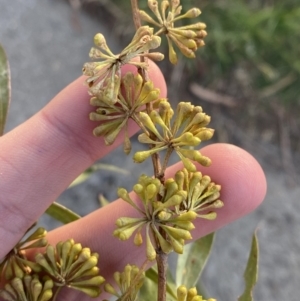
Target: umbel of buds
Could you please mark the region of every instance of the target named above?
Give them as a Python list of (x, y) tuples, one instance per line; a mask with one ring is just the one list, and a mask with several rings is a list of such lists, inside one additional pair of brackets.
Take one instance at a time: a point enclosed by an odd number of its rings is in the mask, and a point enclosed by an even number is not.
[(215, 299), (210, 298), (206, 300), (204, 300), (202, 296), (198, 295), (197, 289), (194, 287), (189, 289), (189, 290), (184, 286), (182, 285), (177, 288), (177, 301), (218, 301)]
[(21, 279), (17, 277), (13, 279), (8, 283), (5, 286), (3, 290), (0, 290), (0, 297), (8, 301), (47, 301), (51, 299), (53, 294), (52, 290), (53, 286), (53, 281), (49, 278), (45, 277), (43, 281), (36, 275), (26, 275)]
[(197, 8), (193, 8), (181, 15), (182, 6), (180, 4), (180, 0), (161, 1), (160, 9), (157, 0), (148, 0), (148, 6), (157, 19), (154, 19), (144, 11), (140, 10), (139, 12), (141, 19), (159, 28), (159, 29), (154, 35), (165, 34), (167, 38), (169, 49), (169, 59), (171, 63), (176, 64), (178, 60), (176, 52), (173, 46), (173, 42), (175, 44), (183, 55), (189, 58), (195, 58), (195, 51), (199, 48), (205, 45), (203, 40), (208, 33), (203, 29), (207, 28), (205, 24), (200, 22), (184, 26), (175, 26), (175, 22), (188, 18), (194, 18), (199, 16), (202, 12)]
[(146, 255), (149, 260), (155, 260), (157, 249), (161, 249), (166, 253), (174, 251), (178, 253), (182, 253), (185, 240), (188, 240), (192, 238), (190, 231), (194, 229), (193, 220), (198, 217), (212, 220), (216, 218), (216, 214), (213, 210), (222, 207), (223, 203), (218, 198), (219, 196), (220, 186), (210, 182), (210, 177), (202, 177), (201, 173), (197, 172), (193, 173), (184, 169), (177, 173), (175, 179), (167, 179), (163, 185), (157, 178), (153, 178), (142, 175), (133, 189), (141, 201), (142, 207), (135, 203), (127, 191), (123, 188), (118, 188), (118, 196), (133, 207), (143, 216), (139, 217), (125, 217), (119, 218), (116, 222), (117, 228), (113, 234), (121, 240), (128, 240), (135, 232), (134, 243), (140, 246), (143, 242), (142, 233), (142, 229), (146, 227)]
[(136, 301), (138, 293), (144, 282), (145, 273), (140, 270), (137, 266), (127, 264), (125, 267), (123, 272), (115, 272), (113, 276), (115, 282), (118, 289), (115, 289), (114, 286), (108, 283), (105, 284), (104, 289), (106, 292), (117, 297), (121, 300), (126, 301)]
[(117, 102), (117, 96), (120, 88), (121, 70), (121, 65), (130, 64), (142, 68), (147, 68), (147, 63), (137, 61), (139, 60), (132, 60), (137, 57), (147, 57), (153, 60), (161, 60), (165, 57), (160, 53), (149, 53), (147, 52), (160, 46), (161, 41), (160, 37), (153, 35), (153, 28), (146, 26), (141, 26), (136, 32), (130, 44), (118, 54), (114, 55), (107, 45), (104, 36), (100, 33), (96, 34), (94, 38), (94, 42), (97, 48), (92, 48), (89, 55), (91, 59), (98, 60), (95, 62), (89, 62), (84, 64), (82, 73), (88, 77), (86, 81), (89, 87), (89, 94), (102, 100), (104, 97), (107, 102), (113, 103)]
[(21, 278), (27, 274), (29, 274), (33, 271), (38, 272), (42, 269), (38, 264), (27, 259), (25, 251), (29, 249), (40, 248), (47, 246), (47, 241), (45, 237), (47, 232), (45, 229), (40, 227), (34, 231), (34, 233), (29, 236), (25, 239), (20, 241), (16, 245), (4, 258), (0, 264), (0, 275), (3, 276), (7, 281), (16, 277)]
[(65, 242), (59, 242), (54, 249), (50, 244), (47, 248), (45, 254), (38, 253), (35, 258), (36, 261), (51, 278), (56, 286), (62, 287), (63, 285), (83, 292), (91, 297), (97, 297), (101, 291), (99, 287), (104, 281), (103, 277), (99, 275), (99, 269), (97, 265), (99, 257), (97, 253), (91, 253), (90, 248), (82, 248), (81, 243), (75, 243), (73, 239), (70, 239)]
[(124, 151), (127, 155), (131, 149), (131, 145), (128, 133), (128, 123), (130, 118), (139, 125), (142, 125), (139, 113), (146, 111), (146, 105), (151, 102), (154, 107), (162, 100), (159, 98), (160, 90), (154, 87), (153, 82), (150, 80), (144, 83), (141, 75), (128, 72), (122, 77), (121, 84), (121, 90), (119, 91), (115, 103), (106, 98), (103, 91), (99, 92), (98, 97), (92, 97), (90, 101), (91, 105), (96, 107), (96, 111), (91, 113), (90, 114), (90, 119), (94, 121), (99, 121), (102, 123), (96, 127), (93, 132), (95, 136), (103, 136), (106, 145), (111, 145), (115, 140), (122, 129), (125, 129), (124, 142)]
[[(198, 150), (194, 150), (193, 148), (199, 145), (201, 141), (210, 139), (214, 133), (213, 129), (207, 128), (205, 127), (210, 121), (210, 117), (203, 112), (201, 106), (195, 106), (190, 103), (184, 102), (180, 102), (177, 107), (176, 114), (174, 117), (174, 121), (172, 123), (172, 118), (174, 114), (169, 102), (167, 100), (163, 100), (158, 105), (158, 111), (151, 111), (149, 115), (143, 112), (139, 112), (139, 118), (145, 128), (147, 128), (151, 134), (151, 136), (146, 133), (140, 134), (138, 138), (139, 142), (155, 146), (149, 150), (136, 152), (133, 158), (136, 163), (142, 162), (154, 153), (166, 149), (170, 150), (167, 154), (168, 157), (173, 150), (177, 153), (184, 165), (186, 169), (192, 172), (196, 171), (196, 167), (193, 161), (205, 166), (209, 166), (211, 162), (209, 158), (201, 154)], [(156, 128), (161, 127), (161, 132)]]

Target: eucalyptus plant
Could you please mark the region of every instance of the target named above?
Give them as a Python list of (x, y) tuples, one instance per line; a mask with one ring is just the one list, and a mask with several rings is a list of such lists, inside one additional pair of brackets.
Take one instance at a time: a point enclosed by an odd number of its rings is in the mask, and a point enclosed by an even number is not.
[[(208, 167), (211, 163), (211, 159), (201, 154), (197, 148), (202, 141), (208, 140), (213, 136), (214, 130), (208, 127), (211, 118), (200, 107), (187, 102), (181, 102), (173, 109), (170, 100), (160, 97), (160, 92), (148, 76), (148, 60), (160, 61), (164, 59), (164, 55), (158, 51), (162, 37), (167, 39), (169, 50), (168, 56), (170, 63), (176, 64), (181, 54), (191, 59), (195, 58), (197, 49), (205, 45), (206, 25), (196, 19), (202, 13), (197, 7), (185, 11), (178, 0), (148, 1), (149, 11), (139, 10), (138, 0), (132, 0), (131, 4), (136, 31), (130, 43), (118, 54), (114, 54), (107, 45), (105, 38), (101, 33), (97, 33), (94, 38), (95, 47), (91, 48), (89, 55), (92, 61), (84, 64), (83, 68), (91, 104), (94, 108), (89, 117), (95, 124), (93, 135), (103, 137), (106, 145), (111, 145), (120, 134), (124, 137), (123, 150), (128, 156), (131, 152), (131, 144), (128, 131), (128, 121), (137, 123), (141, 131), (138, 137), (139, 143), (147, 145), (148, 150), (140, 150), (133, 154), (133, 161), (137, 164), (152, 158), (154, 175), (141, 175), (133, 187), (138, 201), (125, 188), (118, 188), (118, 196), (136, 211), (136, 216), (119, 217), (115, 222), (113, 236), (122, 241), (132, 239), (136, 246), (146, 245), (145, 262), (140, 266), (133, 265), (129, 262), (123, 270), (114, 272), (114, 283), (105, 282), (97, 265), (102, 256), (76, 242), (72, 238), (58, 243), (54, 246), (47, 244), (46, 229), (39, 228), (20, 241), (0, 262), (0, 274), (3, 286), (0, 290), (0, 298), (11, 301), (52, 301), (59, 300), (59, 294), (62, 288), (79, 290), (91, 297), (98, 297), (104, 291), (114, 296), (120, 301), (146, 300), (150, 293), (151, 300), (204, 301), (212, 301), (216, 299), (203, 297), (195, 286), (208, 255), (213, 241), (212, 234), (202, 239), (200, 245), (196, 242), (187, 249), (184, 245), (191, 239), (195, 220), (199, 218), (209, 220), (217, 219), (217, 210), (224, 206), (221, 196), (221, 186), (213, 182), (210, 177), (197, 171), (197, 163)], [(251, 293), (256, 280), (257, 270), (257, 244), (255, 236), (245, 275), (246, 290), (239, 300), (252, 300)], [(178, 259), (179, 268), (187, 264), (188, 277), (193, 276), (191, 281), (179, 276), (182, 282), (176, 287), (171, 279), (167, 281), (168, 269), (168, 257), (171, 252), (184, 255), (183, 259)], [(80, 218), (69, 210), (55, 203), (46, 212), (62, 220), (62, 212), (66, 215), (65, 220), (69, 222)], [(176, 153), (184, 167), (176, 172), (170, 179), (165, 173), (172, 153)], [(121, 73), (121, 67), (129, 63), (136, 68), (136, 72)], [(0, 106), (2, 126), (8, 102), (1, 101)], [(195, 251), (201, 260), (193, 268), (190, 261), (195, 255)], [(191, 19), (191, 24), (183, 26), (179, 25), (182, 19)], [(157, 289), (149, 289), (154, 282)], [(147, 269), (156, 262), (156, 268)]]

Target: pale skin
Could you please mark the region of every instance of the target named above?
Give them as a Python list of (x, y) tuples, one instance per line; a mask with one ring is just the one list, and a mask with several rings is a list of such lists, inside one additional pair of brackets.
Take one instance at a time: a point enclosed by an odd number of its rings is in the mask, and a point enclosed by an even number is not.
[[(30, 119), (24, 123), (0, 138), (0, 258), (4, 257), (14, 246), (23, 235), (27, 228), (31, 226), (54, 200), (65, 190), (75, 177), (96, 161), (102, 158), (122, 143), (122, 137), (118, 138), (114, 145), (106, 147), (102, 138), (96, 138), (91, 133), (96, 124), (88, 119), (88, 115), (93, 109), (89, 104), (89, 96), (87, 92), (87, 87), (83, 85), (84, 78), (80, 77), (62, 91), (44, 108)], [(221, 198), (225, 205), (222, 209), (218, 209), (218, 216), (216, 220), (210, 221), (198, 219), (195, 223), (196, 229), (192, 231), (193, 238), (196, 239), (216, 230), (254, 210), (264, 199), (266, 192), (266, 180), (262, 169), (257, 161), (247, 152), (235, 146), (226, 144), (213, 144), (201, 149), (201, 154), (210, 157), (213, 163), (210, 167), (197, 166), (200, 171), (210, 176), (214, 182), (222, 185)], [(117, 270), (122, 271), (127, 263), (140, 265), (144, 262), (145, 254), (143, 247), (135, 247), (131, 241), (121, 242), (112, 236), (114, 228), (114, 221), (120, 216), (137, 216), (136, 211), (125, 202), (118, 200), (104, 208), (96, 211), (78, 221), (59, 228), (49, 233), (48, 237), (49, 243), (54, 243), (72, 238), (100, 254), (99, 266), (101, 274), (109, 281), (113, 272)], [(167, 93), (163, 76), (157, 66), (150, 62), (149, 73), (150, 77), (161, 91), (161, 96), (165, 97)], [(57, 300), (72, 301), (79, 300), (83, 301), (91, 299), (76, 292), (68, 290)], [(181, 167), (180, 163), (167, 168), (167, 177), (171, 176)], [(130, 128), (131, 136), (139, 129), (132, 123)], [(126, 66), (122, 71), (134, 70), (134, 68)], [(96, 300), (102, 300), (106, 296), (102, 295)]]

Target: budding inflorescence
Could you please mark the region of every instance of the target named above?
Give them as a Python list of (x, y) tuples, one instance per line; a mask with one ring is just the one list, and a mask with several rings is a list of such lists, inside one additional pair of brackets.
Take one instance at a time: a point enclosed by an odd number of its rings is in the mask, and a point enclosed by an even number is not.
[(29, 249), (40, 248), (47, 246), (47, 241), (45, 237), (47, 232), (44, 228), (40, 227), (34, 231), (31, 235), (17, 243), (15, 247), (6, 255), (0, 264), (0, 275), (5, 277), (6, 281), (12, 279), (16, 277), (21, 278), (26, 275), (31, 273), (33, 271), (38, 272), (42, 269), (37, 263), (33, 262), (27, 258), (25, 251)]
[(187, 18), (194, 18), (199, 16), (202, 12), (197, 8), (193, 8), (189, 10), (184, 14), (181, 14), (182, 7), (180, 4), (180, 0), (162, 0), (159, 7), (157, 0), (148, 0), (148, 6), (156, 17), (156, 21), (143, 10), (139, 10), (140, 18), (143, 20), (159, 28), (155, 35), (165, 34), (167, 38), (169, 49), (169, 59), (171, 63), (176, 64), (178, 60), (176, 52), (173, 47), (173, 43), (176, 45), (182, 54), (189, 58), (195, 58), (195, 51), (199, 48), (205, 45), (203, 40), (207, 34), (205, 30), (206, 26), (204, 23), (198, 22), (190, 25), (182, 26), (175, 26), (175, 22)]
[(98, 48), (92, 48), (89, 55), (91, 59), (100, 60), (96, 62), (89, 62), (84, 64), (83, 69), (83, 74), (88, 76), (86, 82), (89, 87), (89, 94), (100, 99), (106, 98), (106, 102), (116, 103), (120, 86), (121, 72), (121, 65), (130, 64), (140, 68), (147, 68), (147, 63), (134, 60), (137, 57), (147, 57), (156, 60), (161, 60), (165, 57), (160, 53), (149, 53), (147, 52), (160, 46), (161, 41), (160, 37), (153, 35), (153, 28), (146, 26), (141, 26), (136, 32), (130, 44), (117, 55), (113, 54), (106, 43), (105, 37), (100, 33), (96, 34), (94, 38), (94, 43)]
[(173, 250), (178, 253), (182, 253), (185, 241), (192, 238), (190, 231), (194, 229), (193, 220), (197, 217), (212, 220), (216, 218), (216, 213), (212, 210), (222, 207), (223, 203), (218, 198), (219, 196), (220, 186), (211, 182), (209, 176), (204, 176), (199, 172), (189, 172), (185, 169), (176, 173), (175, 180), (170, 178), (163, 184), (156, 178), (151, 178), (144, 175), (140, 177), (138, 183), (132, 188), (142, 202), (142, 209), (135, 203), (125, 188), (119, 188), (118, 192), (118, 196), (135, 208), (142, 216), (134, 218), (130, 217), (125, 217), (119, 218), (116, 222), (117, 228), (113, 234), (121, 240), (128, 240), (135, 232), (134, 243), (139, 246), (143, 243), (142, 230), (145, 226), (146, 230), (147, 259), (152, 260), (156, 258), (156, 251), (161, 248), (166, 254)]
[[(140, 134), (138, 138), (139, 142), (154, 145), (154, 147), (149, 150), (136, 152), (133, 158), (136, 163), (142, 162), (154, 153), (165, 149), (169, 150), (168, 157), (173, 150), (178, 154), (186, 169), (192, 172), (197, 170), (193, 161), (205, 166), (209, 166), (211, 162), (209, 158), (202, 155), (199, 151), (186, 147), (195, 147), (199, 145), (201, 141), (210, 139), (214, 133), (213, 129), (207, 128), (205, 127), (210, 121), (210, 117), (203, 112), (201, 106), (195, 106), (190, 103), (182, 102), (178, 103), (176, 114), (172, 123), (173, 111), (168, 101), (164, 100), (159, 103), (157, 111), (153, 111), (149, 114), (142, 112), (139, 113), (139, 119), (152, 135), (146, 133)], [(161, 127), (161, 132), (156, 128)]]
[(140, 289), (144, 282), (145, 277), (145, 273), (140, 270), (137, 266), (127, 264), (125, 267), (123, 272), (115, 272), (113, 277), (118, 288), (118, 290), (115, 289), (114, 286), (109, 283), (105, 283), (104, 289), (106, 292), (119, 298), (117, 300), (129, 301), (133, 301), (137, 300), (137, 296)]
[(221, 186), (216, 184), (212, 182), (210, 177), (206, 175), (203, 176), (201, 172), (190, 172), (185, 169), (178, 171), (175, 175), (175, 180), (179, 190), (186, 192), (186, 196), (181, 204), (176, 208), (179, 212), (192, 211), (196, 212), (198, 217), (207, 219), (211, 220), (215, 219), (217, 214), (214, 210), (218, 209), (223, 207), (223, 202), (219, 199), (220, 195)]
[(131, 145), (128, 133), (128, 123), (129, 119), (134, 120), (138, 125), (142, 125), (140, 120), (139, 113), (147, 111), (145, 105), (151, 102), (154, 107), (156, 102), (157, 103), (161, 101), (159, 98), (160, 90), (154, 87), (153, 82), (150, 80), (144, 83), (141, 75), (128, 72), (122, 77), (121, 84), (121, 89), (118, 93), (115, 104), (106, 98), (103, 91), (99, 93), (98, 97), (91, 97), (90, 104), (96, 107), (96, 112), (90, 113), (90, 119), (94, 121), (101, 121), (101, 124), (95, 128), (93, 132), (95, 136), (103, 136), (106, 144), (111, 145), (115, 140), (118, 135), (123, 128), (125, 129), (124, 147), (124, 151), (127, 155), (131, 149)]
[(189, 290), (184, 286), (182, 285), (177, 288), (177, 301), (217, 301), (216, 299), (210, 298), (206, 300), (205, 299), (204, 300), (202, 296), (198, 295), (197, 289), (194, 287), (189, 289)]
[(75, 243), (73, 239), (70, 239), (64, 242), (60, 242), (54, 247), (50, 244), (46, 249), (45, 254), (40, 253), (36, 254), (35, 260), (51, 278), (56, 286), (62, 287), (63, 285), (83, 292), (91, 297), (97, 297), (101, 291), (99, 287), (104, 281), (103, 277), (99, 275), (99, 269), (97, 266), (99, 254), (91, 252), (89, 248), (83, 248), (80, 243)]
[(36, 275), (26, 275), (22, 279), (17, 277), (13, 279), (8, 283), (4, 287), (4, 289), (0, 290), (0, 297), (8, 301), (47, 301), (51, 299), (53, 294), (52, 290), (53, 286), (53, 282), (50, 278), (46, 277), (42, 280)]

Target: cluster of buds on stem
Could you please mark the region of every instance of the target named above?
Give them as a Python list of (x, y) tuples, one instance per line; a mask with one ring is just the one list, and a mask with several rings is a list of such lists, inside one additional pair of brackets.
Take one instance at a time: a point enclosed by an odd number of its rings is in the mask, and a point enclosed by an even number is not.
[(45, 237), (47, 232), (45, 229), (41, 227), (37, 229), (32, 234), (25, 239), (20, 241), (16, 245), (4, 258), (0, 264), (0, 275), (3, 276), (7, 281), (16, 277), (21, 278), (28, 274), (29, 274), (33, 271), (38, 272), (42, 269), (38, 264), (27, 259), (26, 254), (26, 250), (37, 248), (42, 248), (47, 245), (47, 241)]
[(50, 278), (46, 277), (41, 282), (39, 275), (26, 275), (22, 279), (17, 277), (13, 279), (8, 283), (5, 286), (3, 290), (0, 290), (0, 297), (5, 300), (12, 301), (47, 301), (51, 299), (53, 295), (53, 291), (52, 290), (53, 286), (53, 282)]
[(99, 286), (104, 282), (104, 278), (99, 275), (99, 269), (97, 266), (99, 254), (91, 252), (89, 248), (83, 248), (80, 243), (75, 243), (73, 239), (70, 239), (65, 242), (60, 242), (54, 247), (50, 244), (46, 249), (45, 255), (41, 253), (36, 254), (35, 260), (52, 279), (55, 285), (60, 287), (65, 286), (81, 291), (92, 297), (97, 297), (101, 291)]
[[(115, 272), (113, 277), (118, 288), (117, 291), (111, 284), (107, 283), (105, 284), (104, 289), (106, 292), (118, 298), (118, 300), (129, 301), (136, 301), (139, 290), (143, 284), (145, 277), (145, 273), (136, 266), (127, 264), (125, 267), (123, 272)], [(106, 301), (108, 300), (103, 300)]]
[(115, 104), (103, 97), (91, 97), (90, 104), (96, 107), (96, 111), (91, 113), (90, 114), (90, 119), (94, 121), (99, 121), (102, 123), (95, 128), (93, 132), (95, 136), (103, 136), (106, 145), (111, 145), (123, 128), (125, 130), (124, 141), (124, 153), (129, 154), (131, 147), (128, 131), (129, 118), (139, 125), (142, 125), (138, 113), (146, 111), (146, 105), (151, 102), (153, 106), (162, 100), (159, 99), (160, 89), (155, 88), (152, 81), (143, 82), (143, 78), (138, 74), (134, 75), (130, 71), (122, 77), (121, 84), (121, 88), (118, 93)]
[[(178, 154), (186, 169), (192, 172), (196, 171), (196, 167), (193, 161), (205, 166), (209, 166), (211, 162), (209, 158), (202, 155), (199, 151), (186, 147), (191, 147), (193, 148), (199, 145), (201, 141), (210, 139), (213, 135), (214, 131), (206, 126), (210, 121), (210, 117), (203, 112), (201, 106), (195, 106), (190, 103), (184, 102), (180, 102), (177, 107), (176, 115), (174, 117), (174, 123), (171, 122), (174, 114), (169, 102), (165, 101), (160, 101), (157, 111), (153, 111), (149, 114), (142, 112), (139, 113), (139, 118), (145, 127), (151, 132), (151, 136), (146, 133), (139, 135), (139, 142), (154, 145), (154, 147), (147, 151), (142, 151), (135, 153), (133, 160), (138, 163), (142, 162), (154, 153), (166, 149), (168, 149), (165, 161), (167, 160), (173, 150)], [(161, 132), (156, 128), (161, 127)], [(155, 136), (155, 140), (151, 137)]]
[(146, 228), (146, 255), (149, 260), (154, 260), (158, 249), (162, 249), (166, 253), (174, 251), (181, 254), (186, 240), (192, 239), (190, 231), (194, 229), (193, 220), (198, 217), (212, 220), (216, 218), (216, 213), (210, 210), (220, 208), (223, 204), (218, 198), (219, 196), (220, 186), (210, 182), (210, 178), (206, 176), (203, 178), (200, 172), (191, 173), (184, 169), (181, 171), (177, 172), (175, 179), (167, 179), (163, 185), (157, 178), (151, 178), (144, 175), (140, 177), (138, 182), (133, 188), (134, 192), (137, 194), (142, 204), (142, 209), (137, 205), (127, 191), (123, 188), (119, 188), (118, 193), (119, 197), (136, 209), (141, 215), (141, 217), (121, 217), (116, 222), (117, 228), (113, 234), (121, 240), (127, 240), (135, 233), (134, 242), (137, 246), (143, 244), (142, 229)]
[(193, 8), (181, 15), (182, 7), (180, 4), (180, 0), (162, 0), (159, 9), (158, 1), (154, 0), (148, 0), (148, 6), (156, 17), (156, 21), (143, 10), (139, 10), (140, 18), (143, 20), (159, 28), (155, 35), (165, 34), (167, 38), (169, 50), (169, 59), (172, 64), (176, 64), (178, 60), (176, 52), (173, 46), (173, 42), (175, 44), (183, 55), (189, 58), (195, 58), (195, 51), (199, 48), (205, 45), (203, 40), (208, 33), (205, 31), (206, 25), (200, 22), (184, 26), (175, 26), (175, 22), (187, 18), (194, 18), (199, 16), (202, 12), (197, 8)]
[(189, 290), (184, 286), (182, 285), (177, 288), (177, 301), (217, 301), (216, 299), (210, 298), (206, 300), (204, 300), (202, 296), (198, 295), (197, 289), (194, 287), (189, 289)]
[(147, 68), (147, 63), (134, 60), (135, 58), (143, 57), (150, 58), (153, 60), (161, 60), (165, 57), (160, 53), (156, 52), (152, 53), (147, 52), (160, 46), (161, 41), (160, 37), (153, 35), (153, 28), (146, 26), (141, 26), (136, 32), (130, 44), (118, 54), (114, 55), (107, 45), (105, 38), (101, 33), (96, 34), (94, 38), (94, 43), (98, 48), (92, 48), (89, 55), (91, 59), (101, 61), (93, 62), (88, 62), (83, 65), (83, 74), (88, 76), (86, 82), (89, 87), (89, 93), (94, 97), (107, 102), (113, 103), (117, 102), (117, 97), (120, 88), (121, 74), (121, 67), (126, 64), (130, 64), (140, 68)]

